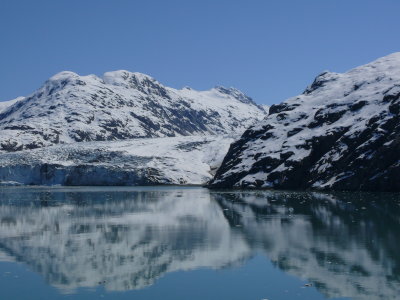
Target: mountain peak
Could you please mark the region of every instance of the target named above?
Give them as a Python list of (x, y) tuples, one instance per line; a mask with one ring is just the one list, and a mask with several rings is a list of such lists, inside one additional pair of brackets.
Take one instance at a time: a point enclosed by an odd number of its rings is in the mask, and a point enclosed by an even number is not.
[(400, 52), (395, 52), (380, 58), (371, 63), (372, 64), (379, 62), (389, 61), (393, 63), (394, 62), (396, 62), (400, 64)]
[(306, 189), (310, 188), (344, 190), (400, 191), (398, 185), (400, 170), (399, 158), (400, 114), (400, 53), (395, 53), (340, 74), (328, 72), (324, 72), (317, 76), (312, 84), (302, 94), (272, 106), (269, 114), (265, 119), (249, 129), (232, 146), (212, 183), (214, 187), (259, 187), (285, 189)]
[(100, 82), (101, 80), (99, 77), (93, 74), (85, 75), (83, 76), (71, 71), (63, 71), (54, 75), (47, 80), (46, 83), (61, 83), (62, 86), (64, 86), (68, 83), (72, 83), (76, 84), (81, 85), (89, 84), (95, 82)]
[(62, 71), (58, 73), (49, 78), (48, 82), (49, 81), (60, 81), (69, 79), (73, 78), (73, 79), (81, 77), (76, 73), (71, 71)]
[(39, 89), (23, 101), (4, 112), (0, 107), (0, 151), (14, 151), (44, 147), (60, 143), (66, 143), (90, 141), (120, 140), (143, 137), (156, 137), (210, 134), (230, 134), (244, 131), (247, 127), (262, 119), (266, 112), (260, 107), (250, 103), (250, 99), (235, 89), (199, 92), (192, 90), (178, 90), (166, 87), (151, 77), (141, 73), (134, 73), (124, 70), (120, 70), (105, 73), (102, 79), (94, 75), (81, 76), (73, 72), (65, 71), (54, 75)]
[(117, 71), (112, 71), (104, 73), (103, 77), (103, 81), (107, 84), (118, 86), (123, 86), (128, 88), (133, 87), (137, 87), (138, 85), (142, 85), (147, 82), (147, 83), (151, 82), (160, 84), (155, 80), (155, 79), (148, 75), (142, 73), (136, 72), (132, 72), (125, 70), (115, 70)]
[(250, 104), (256, 104), (251, 97), (250, 97), (246, 95), (241, 91), (235, 88), (231, 87), (227, 88), (228, 87), (219, 86), (217, 86), (213, 89), (220, 93), (228, 95), (233, 97), (243, 103)]
[(316, 76), (316, 77), (311, 85), (307, 87), (303, 93), (303, 94), (307, 95), (320, 88), (324, 86), (329, 82), (334, 81), (338, 78), (339, 74), (337, 73), (332, 72), (328, 71), (323, 71), (323, 72)]

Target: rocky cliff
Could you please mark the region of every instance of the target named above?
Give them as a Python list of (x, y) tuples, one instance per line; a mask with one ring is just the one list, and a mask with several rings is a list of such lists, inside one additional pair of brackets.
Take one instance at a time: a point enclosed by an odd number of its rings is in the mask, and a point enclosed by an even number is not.
[(363, 66), (351, 70), (343, 74), (322, 72), (302, 94), (270, 108), (269, 116), (248, 129), (231, 147), (210, 186), (215, 188), (228, 187), (294, 189), (309, 189), (400, 191), (400, 53), (395, 53)]

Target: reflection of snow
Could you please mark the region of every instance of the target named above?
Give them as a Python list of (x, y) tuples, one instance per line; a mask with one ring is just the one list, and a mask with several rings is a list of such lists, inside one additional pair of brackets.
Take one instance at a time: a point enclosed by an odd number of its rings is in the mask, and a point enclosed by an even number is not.
[[(70, 290), (80, 287), (95, 287), (101, 281), (106, 281), (105, 287), (110, 290), (125, 290), (141, 288), (152, 283), (163, 274), (178, 270), (188, 270), (202, 267), (219, 268), (242, 260), (249, 255), (250, 250), (244, 241), (238, 238), (232, 231), (215, 202), (211, 202), (207, 189), (189, 189), (185, 190), (167, 190), (143, 192), (105, 193), (93, 193), (94, 203), (78, 206), (69, 204), (46, 207), (34, 207), (1, 205), (0, 210), (1, 225), (0, 230), (0, 248), (28, 264), (36, 271), (42, 274), (49, 283), (64, 290)], [(79, 193), (78, 198), (85, 199), (86, 193)], [(36, 200), (40, 193), (35, 193), (31, 197)], [(99, 198), (107, 202), (98, 203)]]
[[(235, 223), (242, 223), (243, 235), (251, 241), (253, 250), (262, 249), (272, 262), (285, 271), (298, 277), (312, 281), (319, 290), (329, 297), (359, 297), (371, 299), (395, 299), (398, 295), (399, 276), (396, 272), (399, 262), (396, 245), (400, 224), (395, 211), (379, 211), (377, 203), (367, 196), (361, 202), (350, 193), (347, 197), (355, 202), (355, 206), (338, 197), (316, 193), (254, 192), (250, 193), (238, 193), (229, 199), (220, 194), (215, 194), (214, 198), (224, 207), (228, 207), (233, 213), (227, 215), (235, 219)], [(399, 212), (397, 203), (392, 202), (395, 209)], [(389, 223), (396, 222), (390, 228), (385, 222)]]
[(269, 192), (265, 191), (237, 192), (218, 192), (197, 188), (116, 188), (61, 188), (53, 189), (7, 188), (0, 192), (0, 250), (7, 256), (6, 260), (22, 261), (44, 276), (49, 283), (65, 291), (70, 291), (80, 287), (94, 287), (104, 280), (107, 290), (123, 290), (138, 289), (154, 283), (156, 279), (169, 272), (180, 270), (193, 270), (201, 267), (216, 268), (239, 264), (257, 252), (264, 252), (275, 265), (289, 273), (310, 281), (327, 297), (359, 297), (371, 299), (396, 299), (399, 280), (397, 238), (399, 230), (399, 206), (388, 198), (384, 205), (370, 196), (347, 194), (328, 195), (319, 193)]

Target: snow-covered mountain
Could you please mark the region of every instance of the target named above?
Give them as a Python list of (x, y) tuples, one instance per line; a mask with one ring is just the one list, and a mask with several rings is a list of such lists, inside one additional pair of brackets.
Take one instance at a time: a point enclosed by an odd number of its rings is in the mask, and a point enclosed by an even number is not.
[(185, 137), (175, 137), (136, 139), (124, 141), (75, 143), (64, 145), (58, 145), (35, 149), (0, 154), (0, 185), (109, 185), (147, 185), (170, 184), (200, 185), (208, 182), (214, 175), (234, 139), (228, 136), (187, 136)]
[(16, 98), (12, 100), (1, 102), (0, 103), (0, 113), (1, 113), (11, 106), (15, 104), (16, 102), (21, 101), (25, 99), (25, 97), (19, 97), (17, 98)]
[(94, 75), (80, 76), (72, 72), (62, 72), (52, 77), (39, 89), (31, 95), (14, 103), (5, 103), (0, 106), (0, 151), (14, 151), (44, 147), (56, 144), (89, 141), (110, 141), (136, 138), (178, 136), (209, 134), (226, 134), (242, 132), (256, 121), (265, 117), (266, 113), (264, 107), (257, 105), (253, 100), (234, 88), (217, 87), (207, 91), (198, 91), (188, 88), (179, 90), (167, 87), (147, 75), (125, 71), (106, 72), (102, 79)]
[(400, 53), (395, 53), (363, 66), (351, 70), (343, 74), (325, 72), (319, 75), (303, 93), (280, 104), (271, 106), (268, 117), (246, 131), (231, 147), (211, 185), (213, 187), (258, 187), (288, 189), (303, 189), (308, 188), (358, 190), (400, 191)]

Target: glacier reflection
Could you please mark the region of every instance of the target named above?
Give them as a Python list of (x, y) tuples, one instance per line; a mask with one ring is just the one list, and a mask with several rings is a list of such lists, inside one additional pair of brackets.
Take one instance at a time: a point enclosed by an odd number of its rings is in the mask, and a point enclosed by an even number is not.
[(5, 188), (0, 190), (0, 256), (4, 260), (21, 261), (46, 278), (48, 283), (66, 292), (74, 290), (79, 287), (95, 287), (102, 283), (109, 290), (126, 290), (139, 289), (152, 284), (164, 274), (179, 270), (192, 270), (200, 268), (220, 268), (241, 264), (256, 253), (264, 253), (273, 263), (286, 272), (310, 281), (327, 297), (368, 297), (372, 299), (393, 299), (398, 295), (400, 279), (400, 269), (398, 249), (398, 238), (400, 231), (400, 213), (399, 198), (390, 194), (384, 196), (352, 193), (336, 194), (254, 191), (250, 192), (229, 191), (219, 192), (198, 188), (92, 188)]

